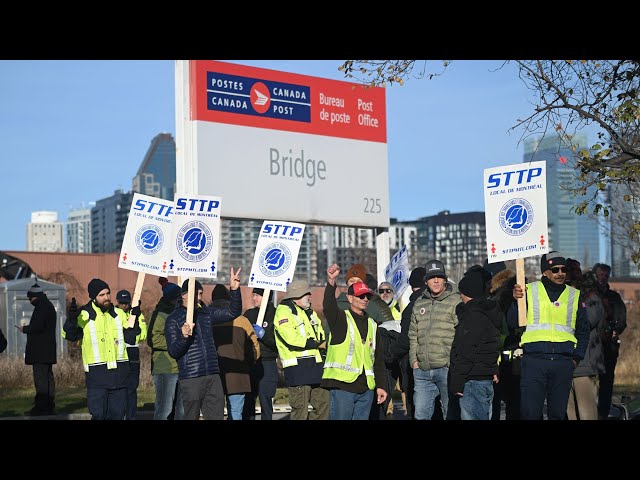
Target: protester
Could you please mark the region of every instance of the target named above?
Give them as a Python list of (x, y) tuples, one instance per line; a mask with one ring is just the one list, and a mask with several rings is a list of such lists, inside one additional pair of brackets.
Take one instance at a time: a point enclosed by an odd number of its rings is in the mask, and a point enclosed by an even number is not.
[(163, 294), (151, 316), (149, 327), (150, 334), (147, 338), (147, 342), (152, 349), (151, 371), (155, 389), (155, 399), (154, 420), (169, 420), (173, 411), (173, 420), (182, 420), (184, 416), (184, 410), (181, 392), (178, 385), (178, 365), (176, 360), (169, 355), (165, 333), (166, 318), (176, 309), (177, 304), (181, 297), (181, 288), (176, 283), (165, 283), (162, 289)]
[(260, 348), (257, 337), (251, 324), (245, 316), (239, 316), (228, 322), (220, 323), (213, 325), (213, 335), (218, 355), (223, 386), (226, 399), (228, 420), (242, 420), (243, 409), (247, 394), (252, 398), (250, 372), (260, 356)]
[(221, 379), (217, 352), (212, 333), (213, 324), (227, 322), (240, 315), (242, 306), (239, 275), (241, 268), (236, 272), (231, 268), (230, 279), (231, 301), (229, 306), (225, 308), (203, 306), (202, 300), (203, 287), (196, 279), (195, 284), (196, 295), (194, 296), (193, 325), (187, 323), (187, 306), (189, 278), (184, 281), (182, 287), (182, 301), (166, 319), (165, 332), (169, 355), (178, 361), (179, 371), (179, 387), (182, 394), (185, 420), (198, 420), (201, 412), (205, 420), (224, 420), (224, 393)]
[(456, 307), (460, 301), (457, 287), (447, 280), (444, 264), (440, 260), (432, 259), (425, 264), (425, 280), (427, 288), (415, 302), (412, 312), (408, 335), (410, 344), (409, 359), (413, 372), (415, 389), (414, 396), (415, 420), (431, 420), (434, 410), (434, 401), (439, 393), (444, 418), (447, 418), (449, 400), (447, 382), (451, 347), (457, 323)]
[(459, 282), (458, 286), (462, 303), (457, 304), (456, 311), (458, 318), (451, 350), (449, 392), (459, 398), (461, 420), (491, 420), (492, 402), (494, 393), (493, 384), (498, 382), (498, 355), (501, 320), (501, 313), (497, 302), (486, 298), (487, 280), (480, 271), (472, 267)]
[[(541, 261), (542, 280), (526, 285), (527, 313), (527, 324), (521, 340), (523, 351), (521, 370), (521, 419), (526, 420), (538, 420), (543, 418), (543, 410), (546, 399), (548, 420), (560, 420), (565, 419), (574, 370), (580, 361), (584, 358), (589, 336), (589, 328), (583, 299), (579, 291), (572, 287), (564, 284), (566, 273), (566, 259), (556, 251), (552, 251), (542, 256)], [(523, 286), (516, 284), (512, 293), (516, 300), (525, 296)]]
[(389, 394), (380, 384), (379, 379), (385, 379), (384, 357), (382, 350), (376, 347), (380, 342), (380, 333), (376, 323), (365, 311), (373, 292), (362, 282), (351, 283), (346, 296), (350, 306), (347, 310), (340, 310), (335, 296), (336, 279), (340, 272), (339, 266), (334, 264), (327, 268), (327, 283), (324, 294), (323, 307), (331, 334), (322, 381), (322, 386), (330, 391), (330, 420), (369, 420), (372, 403), (383, 404)]
[[(260, 420), (272, 420), (273, 412), (273, 399), (276, 395), (278, 380), (278, 369), (277, 364), (278, 354), (275, 337), (274, 318), (276, 310), (270, 298), (267, 302), (263, 320), (261, 325), (256, 325), (261, 304), (263, 299), (264, 289), (258, 288), (252, 288), (252, 299), (254, 307), (245, 311), (244, 316), (252, 323), (254, 330), (260, 332), (259, 326), (262, 330), (262, 335), (258, 335), (258, 340), (260, 344), (260, 356), (251, 373), (252, 393), (246, 397), (243, 418), (251, 420), (255, 419), (255, 399), (259, 397), (260, 407)], [(274, 297), (271, 292), (270, 297)]]
[(29, 325), (18, 326), (21, 332), (27, 335), (25, 351), (25, 365), (32, 365), (34, 384), (36, 392), (34, 407), (24, 414), (33, 416), (44, 415), (51, 415), (55, 413), (55, 382), (53, 372), (53, 364), (56, 364), (56, 332), (57, 312), (40, 285), (36, 282), (27, 293), (27, 297), (34, 308)]
[[(389, 320), (393, 320), (393, 316), (387, 304), (376, 295), (372, 295), (371, 301), (367, 305), (367, 315), (374, 320), (378, 325)], [(347, 287), (359, 282), (365, 283), (367, 279), (367, 274), (366, 267), (362, 264), (354, 264), (350, 266), (345, 275), (345, 280)], [(337, 298), (338, 308), (343, 311), (350, 309), (350, 304), (347, 299), (347, 293), (341, 292)], [(371, 275), (369, 278), (377, 285), (377, 283)], [(375, 289), (375, 285), (372, 287)]]
[(129, 361), (130, 372), (127, 383), (127, 393), (126, 420), (135, 420), (137, 413), (137, 390), (139, 385), (140, 373), (140, 356), (138, 343), (146, 340), (148, 329), (140, 309), (140, 303), (135, 307), (131, 307), (132, 298), (130, 292), (126, 290), (120, 290), (116, 295), (116, 311), (126, 324), (128, 324), (130, 315), (134, 315), (138, 317), (141, 333), (137, 336), (134, 344), (126, 344)]
[(607, 419), (610, 411), (615, 377), (615, 370), (620, 348), (620, 336), (627, 327), (627, 313), (625, 304), (620, 295), (611, 289), (608, 282), (611, 272), (611, 266), (598, 262), (593, 269), (597, 279), (599, 291), (603, 299), (606, 316), (605, 330), (603, 334), (603, 346), (605, 366), (605, 373), (599, 376), (598, 414), (600, 419)]
[(127, 382), (130, 369), (125, 343), (134, 344), (141, 331), (137, 317), (132, 328), (128, 328), (127, 322), (117, 314), (111, 302), (110, 289), (107, 283), (100, 279), (94, 278), (88, 283), (89, 302), (81, 308), (78, 314), (75, 298), (73, 298), (63, 329), (63, 337), (70, 341), (82, 340), (82, 353), (87, 391), (88, 408), (93, 420), (124, 420), (126, 412), (126, 404)]
[[(319, 348), (326, 349), (326, 339), (321, 320), (312, 309), (310, 301), (311, 290), (307, 281), (295, 280), (288, 285), (287, 290), (276, 310), (274, 321), (276, 344), (283, 368), (286, 384), (288, 388), (291, 411), (291, 420), (324, 420), (329, 418), (329, 392), (320, 386), (323, 373), (324, 360)], [(313, 406), (311, 412), (307, 411), (309, 405)]]

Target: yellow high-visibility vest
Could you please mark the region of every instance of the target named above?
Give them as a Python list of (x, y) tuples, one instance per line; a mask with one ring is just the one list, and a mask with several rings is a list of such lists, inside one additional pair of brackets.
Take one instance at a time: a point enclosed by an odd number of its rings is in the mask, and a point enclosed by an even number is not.
[(571, 341), (576, 345), (575, 329), (580, 293), (577, 289), (567, 285), (557, 301), (552, 302), (549, 298), (542, 282), (532, 282), (527, 289), (527, 322), (526, 331), (522, 334), (521, 344), (543, 341), (548, 342), (564, 342)]

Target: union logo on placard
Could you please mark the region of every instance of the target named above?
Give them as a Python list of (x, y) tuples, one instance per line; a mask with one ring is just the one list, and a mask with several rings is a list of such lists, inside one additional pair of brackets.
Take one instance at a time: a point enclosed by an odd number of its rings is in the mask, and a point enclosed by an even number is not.
[(263, 249), (259, 257), (259, 268), (263, 274), (269, 277), (273, 277), (278, 276), (287, 271), (291, 263), (291, 253), (287, 246), (281, 243), (272, 243)]
[(509, 235), (514, 236), (518, 236), (524, 234), (531, 227), (534, 217), (533, 207), (527, 200), (520, 198), (508, 200), (502, 207), (499, 214), (499, 224), (503, 231)]
[(392, 280), (394, 289), (396, 292), (400, 289), (404, 275), (402, 270), (397, 270), (394, 274)]
[(198, 221), (192, 221), (184, 225), (179, 231), (176, 240), (177, 249), (182, 258), (190, 262), (199, 262), (208, 256), (212, 249), (213, 243), (213, 236), (211, 231), (205, 223)]
[(162, 231), (157, 225), (149, 224), (140, 228), (137, 232), (135, 238), (135, 243), (139, 251), (147, 255), (152, 255), (158, 252), (161, 248), (163, 244), (164, 236)]

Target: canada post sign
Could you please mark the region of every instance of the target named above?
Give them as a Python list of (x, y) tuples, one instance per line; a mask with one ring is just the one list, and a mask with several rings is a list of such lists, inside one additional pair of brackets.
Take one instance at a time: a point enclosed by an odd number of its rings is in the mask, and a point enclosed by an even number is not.
[(541, 161), (484, 169), (485, 214), (487, 241), (487, 254), (489, 263), (544, 254), (548, 251), (548, 235), (546, 189), (546, 161)]
[[(379, 87), (369, 88), (352, 83), (251, 67), (223, 62), (198, 60), (189, 62), (189, 84), (188, 109), (184, 104), (176, 115), (179, 121), (189, 118), (193, 131), (193, 155), (178, 156), (178, 171), (193, 176), (197, 193), (224, 197), (226, 217), (259, 219), (272, 218), (296, 222), (373, 227), (389, 226), (387, 143), (385, 90)], [(236, 188), (241, 174), (243, 188)], [(354, 178), (361, 187), (353, 188)], [(178, 174), (178, 190), (182, 180)], [(178, 151), (186, 151), (179, 144)]]
[(310, 123), (310, 90), (309, 86), (303, 86), (220, 73), (207, 72), (207, 108), (210, 110), (289, 120)]

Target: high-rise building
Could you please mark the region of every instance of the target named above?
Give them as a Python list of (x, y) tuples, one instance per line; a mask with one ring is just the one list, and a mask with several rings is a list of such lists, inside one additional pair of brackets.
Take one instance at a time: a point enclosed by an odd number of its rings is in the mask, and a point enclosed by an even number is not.
[(98, 200), (95, 206), (91, 210), (91, 249), (92, 253), (107, 253), (120, 252), (126, 229), (129, 213), (133, 198), (134, 192), (124, 192), (121, 190), (116, 190), (112, 196), (104, 199)]
[[(580, 201), (580, 197), (574, 197), (567, 187), (575, 184), (576, 172), (572, 165), (575, 154), (571, 149), (563, 145), (559, 137), (554, 136), (549, 138), (545, 137), (526, 141), (523, 161), (546, 161), (547, 189), (547, 210), (550, 248), (558, 251), (566, 257), (578, 260), (583, 267), (591, 266), (599, 260), (600, 252), (600, 230), (596, 219), (588, 215), (577, 215), (573, 209)], [(587, 148), (587, 140), (585, 135), (575, 135), (572, 142), (580, 148)], [(586, 193), (591, 196), (592, 191)]]
[[(612, 277), (640, 277), (640, 272), (637, 265), (632, 261), (632, 254), (638, 247), (638, 241), (631, 239), (631, 235), (635, 233), (632, 226), (640, 222), (640, 205), (637, 201), (640, 197), (640, 187), (632, 185), (609, 185), (607, 202), (610, 206), (609, 223), (607, 231), (610, 248), (610, 253), (612, 272)], [(608, 260), (603, 260), (606, 264)]]
[(482, 265), (486, 257), (486, 225), (484, 212), (476, 212), (452, 213), (445, 209), (434, 216), (422, 217), (414, 221), (398, 222), (398, 224), (407, 224), (412, 225), (416, 228), (417, 250), (415, 257), (415, 264), (422, 267), (429, 259), (438, 259), (444, 263), (448, 277), (457, 282), (469, 267), (475, 264)]
[(176, 179), (176, 145), (173, 136), (169, 133), (160, 133), (152, 139), (151, 144), (132, 182), (132, 191), (142, 194), (173, 201), (174, 199)]
[(70, 211), (67, 217), (66, 226), (66, 251), (72, 253), (91, 253), (91, 209), (76, 209)]
[(63, 252), (63, 224), (58, 221), (58, 213), (53, 211), (39, 211), (31, 213), (31, 221), (27, 226), (27, 251), (42, 252)]

